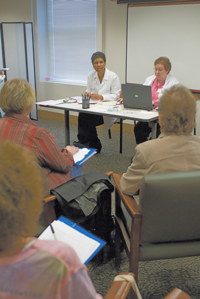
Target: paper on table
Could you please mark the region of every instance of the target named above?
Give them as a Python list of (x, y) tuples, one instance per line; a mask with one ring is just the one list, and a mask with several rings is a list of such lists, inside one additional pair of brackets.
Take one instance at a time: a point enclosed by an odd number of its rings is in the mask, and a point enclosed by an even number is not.
[(138, 112), (137, 111), (123, 110), (123, 113), (132, 114), (137, 114)]
[(63, 103), (63, 99), (58, 99), (60, 100), (51, 100), (47, 101), (37, 102), (35, 103), (43, 106), (55, 105), (62, 104)]
[(96, 112), (100, 111), (98, 112), (104, 112), (108, 111), (109, 107), (107, 106), (98, 105), (94, 107), (90, 107), (92, 108), (92, 111), (98, 111)]
[(152, 111), (142, 110), (138, 113), (147, 114), (154, 114), (155, 111)]
[[(52, 224), (55, 234), (57, 242), (58, 241), (60, 241), (69, 244), (76, 252), (80, 259), (82, 263), (85, 263), (93, 253), (98, 247), (100, 244), (99, 242), (85, 235), (71, 227), (62, 222), (58, 220), (52, 222)], [(54, 236), (52, 233), (50, 226), (48, 226), (39, 238), (39, 239), (46, 240), (54, 240)]]
[[(90, 104), (95, 104), (99, 102), (101, 102), (99, 100), (92, 100), (92, 99), (90, 99)], [(79, 98), (79, 99), (77, 99), (77, 101), (79, 104), (82, 104), (82, 97)], [(77, 97), (76, 97), (77, 98)]]

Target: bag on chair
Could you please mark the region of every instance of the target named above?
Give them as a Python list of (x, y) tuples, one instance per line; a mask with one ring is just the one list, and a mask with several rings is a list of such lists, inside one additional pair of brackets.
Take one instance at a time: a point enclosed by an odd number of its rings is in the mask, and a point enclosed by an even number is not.
[(102, 172), (93, 171), (77, 177), (51, 190), (51, 193), (55, 195), (58, 201), (61, 211), (62, 215), (79, 224), (88, 230), (89, 230), (103, 239), (109, 244), (110, 242), (110, 233), (114, 228), (113, 219), (111, 215), (111, 193), (113, 192), (114, 188), (109, 178), (106, 174)]

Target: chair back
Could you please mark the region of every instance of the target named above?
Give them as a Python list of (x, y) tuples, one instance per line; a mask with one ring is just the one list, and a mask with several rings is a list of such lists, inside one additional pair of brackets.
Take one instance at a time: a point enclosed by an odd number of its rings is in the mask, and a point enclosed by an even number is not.
[(140, 194), (139, 203), (142, 214), (142, 224), (140, 242), (141, 244), (149, 243), (176, 242), (200, 240), (200, 171), (195, 171), (193, 172), (183, 172), (148, 175), (144, 177), (140, 190)]

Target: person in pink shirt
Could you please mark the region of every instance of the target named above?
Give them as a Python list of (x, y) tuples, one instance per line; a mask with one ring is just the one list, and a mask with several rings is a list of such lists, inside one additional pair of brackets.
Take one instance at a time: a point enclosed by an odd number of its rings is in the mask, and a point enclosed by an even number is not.
[(80, 261), (74, 250), (68, 245), (64, 243), (56, 241), (40, 240), (33, 237), (36, 233), (38, 226), (38, 219), (42, 211), (42, 202), (45, 190), (45, 179), (37, 163), (37, 158), (28, 150), (20, 147), (11, 141), (7, 140), (1, 142), (0, 147), (0, 216), (1, 220), (0, 241), (0, 299), (21, 299), (37, 298), (52, 299), (102, 299), (101, 295), (97, 294), (85, 267)]
[[(152, 98), (152, 103), (155, 108), (158, 106), (159, 100), (164, 90), (169, 88), (174, 85), (179, 84), (179, 82), (176, 78), (172, 77), (170, 73), (171, 69), (171, 64), (170, 60), (166, 57), (160, 57), (154, 61), (154, 75), (147, 77), (143, 85), (146, 85), (151, 86)], [(148, 140), (149, 135), (151, 131), (151, 123), (143, 122), (139, 121), (134, 127), (134, 132), (137, 144), (141, 143)], [(159, 136), (160, 132), (160, 127), (158, 123), (157, 125), (157, 137)], [(123, 103), (123, 98), (119, 98), (117, 102)]]
[[(152, 98), (152, 103), (156, 109), (157, 105), (158, 107), (159, 100), (164, 90), (169, 88), (174, 85), (179, 84), (178, 80), (171, 76), (170, 72), (171, 70), (171, 64), (170, 60), (166, 57), (160, 57), (154, 61), (154, 75), (147, 77), (143, 85), (149, 85), (151, 86)], [(134, 128), (134, 132), (137, 145), (138, 144), (147, 141), (150, 133), (151, 133), (151, 123), (143, 122), (138, 121)], [(160, 127), (158, 123), (157, 126), (157, 138), (160, 134)]]

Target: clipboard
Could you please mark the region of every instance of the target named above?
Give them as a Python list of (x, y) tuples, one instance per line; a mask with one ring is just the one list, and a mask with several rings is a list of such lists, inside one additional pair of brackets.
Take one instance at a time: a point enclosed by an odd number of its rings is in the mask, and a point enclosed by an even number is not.
[[(80, 259), (83, 264), (85, 264), (93, 258), (104, 246), (107, 243), (101, 239), (80, 226), (72, 221), (63, 216), (62, 216), (57, 219), (51, 223), (51, 227), (50, 224), (39, 237), (39, 239), (44, 240), (55, 240), (60, 241), (66, 243), (72, 247), (76, 252)], [(53, 233), (51, 232), (53, 227)]]

